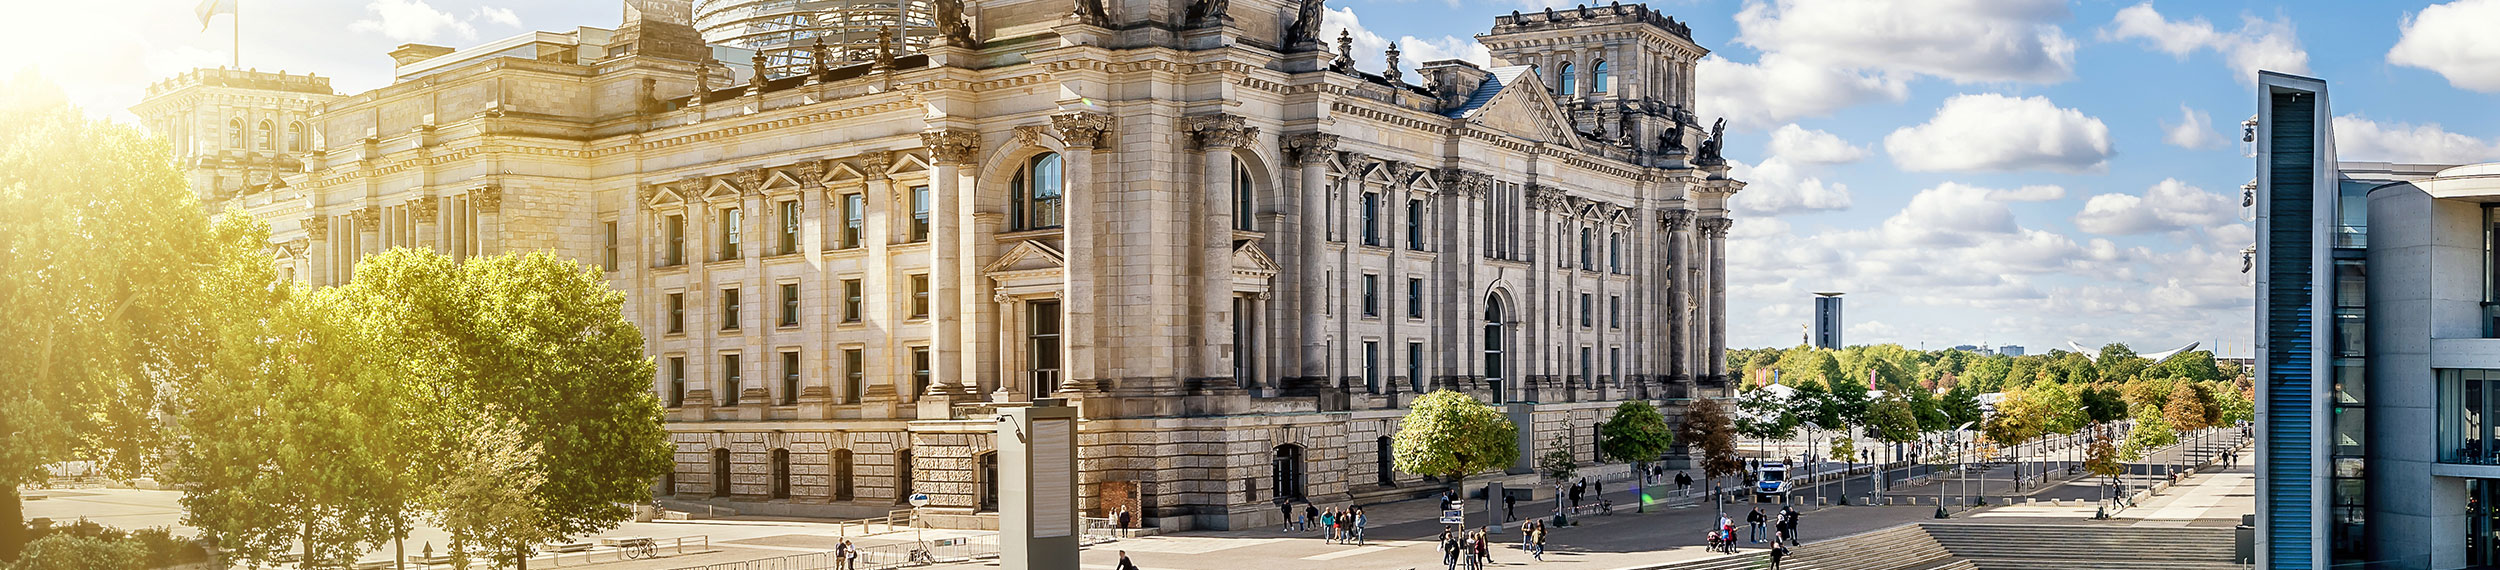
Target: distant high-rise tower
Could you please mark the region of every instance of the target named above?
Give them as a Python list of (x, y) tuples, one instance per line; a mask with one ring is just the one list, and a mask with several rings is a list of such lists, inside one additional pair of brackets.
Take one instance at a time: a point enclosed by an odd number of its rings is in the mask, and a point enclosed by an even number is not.
[(1817, 348), (1832, 349), (1839, 349), (1844, 346), (1842, 338), (1842, 292), (1816, 292), (1813, 343)]

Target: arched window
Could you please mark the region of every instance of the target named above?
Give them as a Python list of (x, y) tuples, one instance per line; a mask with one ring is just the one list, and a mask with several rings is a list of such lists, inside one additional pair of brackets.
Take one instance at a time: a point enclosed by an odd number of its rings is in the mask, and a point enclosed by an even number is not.
[(1275, 446), (1272, 462), (1272, 486), (1278, 500), (1299, 499), (1305, 497), (1304, 447), (1292, 444)]
[(1393, 439), (1388, 436), (1380, 436), (1377, 441), (1375, 462), (1376, 462), (1377, 483), (1382, 486), (1395, 486), (1393, 460)]
[(1582, 270), (1594, 270), (1594, 255), (1595, 249), (1593, 228), (1585, 228), (1581, 229), (1580, 253), (1580, 264)]
[(1610, 68), (1607, 62), (1600, 60), (1593, 65), (1592, 92), (1597, 93), (1604, 93), (1610, 90)]
[(273, 122), (265, 120), (259, 123), (257, 131), (256, 148), (263, 150), (276, 150), (276, 127)]
[(244, 123), (240, 118), (229, 120), (226, 141), (226, 147), (230, 149), (241, 150), (246, 148), (246, 136)]
[(287, 133), (288, 147), (288, 152), (306, 152), (309, 147), (309, 134), (305, 125), (301, 122), (294, 122), (289, 125)]
[(1051, 228), (1060, 226), (1062, 217), (1061, 208), (1064, 185), (1061, 156), (1055, 153), (1044, 153), (1033, 157), (1021, 165), (1011, 181), (1011, 229), (1024, 230)]
[(712, 496), (717, 497), (729, 497), (731, 493), (730, 450), (716, 448), (712, 455), (712, 479), (713, 487)]
[(791, 497), (791, 478), (789, 453), (787, 449), (772, 449), (770, 456), (770, 469), (771, 491), (770, 497), (774, 499), (787, 499)]
[(1232, 160), (1233, 193), (1235, 229), (1246, 231), (1256, 231), (1257, 227), (1254, 212), (1253, 182), (1249, 171), (1243, 161), (1237, 157)]
[(1576, 81), (1574, 76), (1575, 68), (1572, 64), (1565, 62), (1559, 66), (1560, 77), (1559, 82), (1560, 87), (1559, 91), (1564, 96), (1576, 96)]
[(1504, 312), (1504, 306), (1500, 296), (1487, 296), (1484, 320), (1484, 365), (1483, 374), (1498, 402), (1503, 395), (1502, 382), (1506, 378)]
[(854, 488), (853, 452), (848, 449), (837, 449), (832, 454), (831, 476), (832, 492), (832, 501), (849, 501), (854, 499)]
[(996, 452), (988, 452), (977, 455), (976, 462), (978, 469), (976, 474), (977, 480), (978, 506), (977, 510), (981, 512), (996, 512), (999, 508), (998, 461)]

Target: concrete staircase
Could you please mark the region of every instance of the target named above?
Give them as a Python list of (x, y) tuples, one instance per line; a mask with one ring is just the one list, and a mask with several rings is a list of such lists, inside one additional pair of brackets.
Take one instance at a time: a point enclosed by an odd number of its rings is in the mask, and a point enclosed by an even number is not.
[(1924, 534), (1959, 559), (1973, 561), (1980, 570), (2059, 570), (2090, 567), (2165, 570), (2225, 570), (2241, 567), (2231, 563), (2234, 529), (2183, 527), (2145, 528), (2090, 525), (2038, 525), (1923, 523)]

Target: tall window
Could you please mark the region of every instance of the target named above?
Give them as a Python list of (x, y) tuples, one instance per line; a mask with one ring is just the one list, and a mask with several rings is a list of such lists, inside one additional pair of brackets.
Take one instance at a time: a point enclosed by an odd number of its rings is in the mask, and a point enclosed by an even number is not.
[(1423, 280), (1419, 278), (1408, 278), (1407, 283), (1407, 317), (1411, 319), (1424, 319)]
[(1363, 378), (1369, 391), (1376, 394), (1381, 391), (1379, 343), (1367, 340), (1363, 342)]
[(786, 327), (799, 325), (799, 304), (800, 300), (799, 285), (795, 284), (780, 284), (781, 302), (779, 320), (778, 325)]
[(1423, 201), (1419, 199), (1412, 199), (1408, 201), (1406, 214), (1406, 229), (1409, 249), (1419, 251), (1424, 250), (1424, 232), (1423, 224), (1424, 214)]
[(783, 376), (781, 388), (780, 401), (783, 405), (791, 405), (796, 403), (800, 388), (801, 372), (801, 361), (799, 352), (781, 352)]
[(1593, 349), (1588, 346), (1581, 346), (1579, 354), (1580, 359), (1579, 376), (1580, 382), (1587, 383), (1593, 381)]
[(716, 240), (720, 248), (718, 255), (718, 260), (728, 260), (737, 259), (740, 254), (739, 246), (742, 232), (741, 223), (741, 211), (737, 208), (725, 208), (720, 211), (720, 222), (717, 227), (719, 233)]
[(844, 397), (848, 403), (857, 403), (861, 401), (861, 397), (864, 392), (864, 349), (856, 348), (843, 349), (844, 389)]
[(1620, 295), (1610, 295), (1608, 308), (1609, 320), (1609, 328), (1614, 329), (1621, 329), (1620, 314)]
[(863, 282), (858, 279), (847, 279), (842, 282), (844, 295), (842, 320), (847, 323), (857, 323), (862, 321), (863, 295)]
[(671, 334), (684, 333), (685, 313), (685, 297), (683, 293), (669, 293), (668, 297), (669, 318), (667, 332)]
[(1030, 304), (1028, 343), (1028, 367), (1032, 375), (1031, 387), (1041, 393), (1055, 392), (1059, 386), (1061, 365), (1060, 354), (1060, 304), (1056, 301), (1035, 301)]
[(276, 150), (276, 127), (273, 122), (265, 120), (258, 124), (255, 148), (262, 150)]
[(800, 210), (799, 201), (791, 200), (779, 202), (779, 209), (781, 228), (777, 250), (778, 254), (791, 254), (797, 252), (799, 244)]
[(1425, 379), (1423, 369), (1423, 343), (1419, 341), (1409, 341), (1407, 348), (1407, 371), (1410, 387), (1414, 393), (1424, 393)]
[(849, 501), (854, 499), (854, 492), (855, 486), (853, 465), (854, 461), (852, 451), (848, 449), (833, 450), (831, 467), (832, 475), (832, 500), (839, 501)]
[(1585, 328), (1593, 327), (1593, 296), (1588, 293), (1582, 293), (1579, 297), (1580, 318), (1579, 323), (1580, 327)]
[(672, 215), (665, 218), (664, 224), (668, 242), (664, 260), (664, 266), (678, 266), (684, 264), (685, 250), (685, 218), (680, 215)]
[(912, 295), (911, 318), (928, 318), (930, 310), (929, 287), (928, 276), (923, 273), (909, 276)]
[(790, 490), (791, 484), (789, 450), (777, 447), (770, 452), (770, 461), (771, 499), (788, 499), (791, 495)]
[(1580, 261), (1581, 269), (1591, 271), (1595, 269), (1595, 254), (1594, 232), (1593, 228), (1582, 228), (1581, 232), (1580, 255)]
[(1033, 157), (1020, 167), (1010, 182), (1011, 203), (1011, 229), (1026, 230), (1059, 227), (1062, 221), (1062, 201), (1064, 190), (1062, 159), (1057, 153), (1044, 153)]
[(1505, 343), (1503, 303), (1500, 298), (1488, 296), (1484, 318), (1484, 376), (1494, 389), (1497, 400), (1502, 392), (1501, 381), (1506, 378), (1504, 352)]
[(910, 203), (912, 214), (912, 221), (910, 227), (910, 242), (923, 242), (928, 240), (930, 231), (930, 203), (929, 188), (924, 185), (910, 187)]
[(976, 455), (976, 492), (978, 497), (976, 512), (996, 512), (999, 508), (998, 459), (996, 451)]
[(1303, 446), (1291, 444), (1275, 446), (1271, 467), (1273, 488), (1277, 499), (1282, 500), (1298, 499), (1305, 496), (1306, 473), (1304, 459), (1305, 455)]
[(1246, 231), (1256, 231), (1257, 227), (1254, 215), (1254, 203), (1253, 184), (1250, 172), (1242, 161), (1237, 157), (1232, 160), (1233, 177), (1232, 175), (1235, 229)]
[(300, 122), (293, 122), (288, 126), (287, 135), (288, 142), (287, 146), (288, 152), (306, 152), (309, 147), (309, 134), (304, 123)]
[(1591, 86), (1594, 93), (1604, 93), (1610, 91), (1610, 65), (1601, 59), (1593, 65)]
[(729, 497), (732, 489), (731, 484), (730, 451), (723, 448), (716, 448), (712, 454), (713, 497)]
[(842, 195), (843, 221), (839, 243), (842, 248), (859, 248), (864, 225), (864, 195), (857, 193), (851, 193)]
[(911, 347), (910, 356), (913, 368), (912, 376), (913, 380), (913, 395), (927, 393), (931, 380), (931, 367), (930, 352), (928, 347)]
[(1575, 68), (1572, 64), (1566, 62), (1561, 65), (1559, 69), (1560, 75), (1560, 93), (1565, 96), (1573, 96), (1577, 95), (1576, 88), (1576, 81), (1574, 76)]
[(229, 120), (226, 141), (226, 146), (231, 149), (240, 150), (246, 149), (246, 129), (242, 120), (238, 118)]
[(721, 330), (737, 330), (741, 327), (739, 323), (740, 297), (740, 290), (735, 288), (722, 289), (721, 324)]
[(1620, 369), (1620, 347), (1610, 347), (1609, 352), (1609, 365), (1607, 379), (1614, 382), (1621, 382)]
[(670, 407), (682, 407), (685, 398), (686, 386), (686, 363), (683, 356), (671, 356), (669, 360), (669, 370), (670, 384), (669, 399)]
[(614, 271), (618, 270), (619, 244), (619, 234), (618, 223), (614, 221), (607, 221), (602, 223), (604, 239), (604, 246), (602, 256), (602, 268), (606, 271)]
[(722, 355), (722, 385), (724, 389), (723, 401), (725, 405), (734, 406), (739, 404), (741, 391), (743, 386), (740, 371), (740, 356), (736, 354)]
[(896, 451), (894, 459), (896, 498), (897, 503), (905, 502), (914, 492), (912, 449), (905, 448)]
[(1621, 237), (1619, 232), (1610, 233), (1607, 251), (1609, 272), (1616, 273), (1622, 273), (1621, 254)]
[(1361, 199), (1361, 213), (1360, 220), (1362, 225), (1361, 232), (1363, 245), (1374, 246), (1380, 245), (1378, 231), (1377, 217), (1380, 201), (1380, 194), (1375, 192), (1363, 192)]
[(1377, 275), (1365, 274), (1362, 278), (1362, 304), (1364, 317), (1379, 317), (1377, 294)]

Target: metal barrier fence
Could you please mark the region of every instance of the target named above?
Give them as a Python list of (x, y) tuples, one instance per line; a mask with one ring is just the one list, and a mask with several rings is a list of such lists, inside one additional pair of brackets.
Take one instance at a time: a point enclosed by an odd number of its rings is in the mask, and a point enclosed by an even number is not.
[[(1000, 554), (996, 534), (855, 547), (857, 554), (845, 560), (832, 551), (791, 555), (742, 561), (678, 567), (671, 570), (883, 570), (997, 558)], [(1134, 529), (1116, 529), (1109, 518), (1083, 518), (1084, 531), (1078, 536), (1080, 547), (1112, 542), (1133, 535)]]

